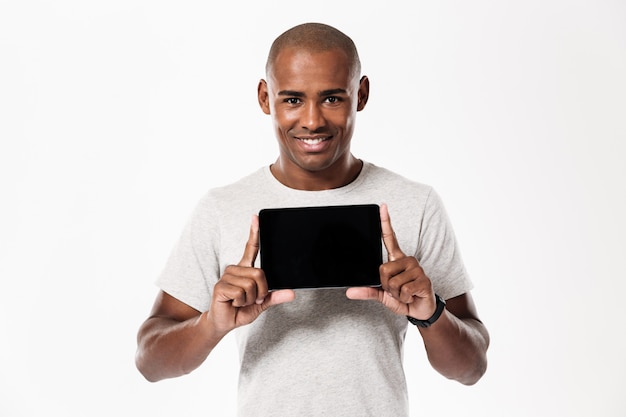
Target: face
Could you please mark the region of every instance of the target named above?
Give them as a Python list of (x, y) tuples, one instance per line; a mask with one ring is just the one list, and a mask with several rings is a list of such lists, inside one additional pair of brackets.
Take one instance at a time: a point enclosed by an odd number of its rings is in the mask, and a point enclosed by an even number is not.
[(311, 52), (294, 48), (289, 48), (278, 54), (266, 81), (261, 80), (258, 91), (261, 108), (267, 114), (271, 115), (279, 144), (280, 154), (277, 164), (281, 172), (286, 176), (297, 175), (333, 174), (342, 175), (342, 171), (349, 168), (352, 157), (350, 153), (350, 142), (353, 134), (356, 112), (364, 108), (367, 101), (369, 85), (366, 76), (359, 80), (359, 74), (354, 74), (346, 54), (340, 49), (322, 52)]

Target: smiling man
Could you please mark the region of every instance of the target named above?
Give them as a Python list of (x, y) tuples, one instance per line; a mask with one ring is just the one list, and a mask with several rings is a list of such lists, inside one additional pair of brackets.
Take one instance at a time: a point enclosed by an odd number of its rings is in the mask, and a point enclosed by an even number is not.
[[(408, 416), (408, 393), (402, 359), (407, 328), (420, 332), (431, 365), (444, 376), (468, 385), (477, 382), (486, 370), (489, 334), (479, 319), (470, 292), (472, 286), (461, 259), (455, 237), (441, 201), (432, 188), (355, 157), (350, 150), (357, 113), (365, 107), (369, 93), (369, 79), (362, 75), (358, 53), (351, 39), (333, 27), (312, 22), (294, 27), (278, 37), (271, 47), (266, 67), (266, 80), (259, 81), (258, 100), (262, 110), (271, 117), (279, 147), (278, 159), (235, 183), (209, 191), (199, 203), (158, 281), (160, 291), (150, 315), (138, 331), (137, 367), (150, 382), (179, 376), (197, 369), (223, 337), (235, 329), (240, 352), (238, 416), (362, 416), (391, 417)], [(259, 248), (259, 227), (257, 214), (263, 208), (348, 205), (381, 203), (380, 216), (385, 255), (380, 271), (380, 287), (268, 291), (267, 279), (257, 260)], [(408, 355), (420, 347), (408, 346)]]
[(305, 30), (293, 33), (293, 37), (279, 38), (271, 50), (266, 69), (268, 80), (260, 82), (258, 89), (259, 103), (266, 114), (272, 115), (280, 149), (279, 158), (271, 168), (273, 175), (282, 183), (291, 188), (309, 190), (320, 190), (336, 188), (351, 182), (360, 172), (362, 163), (350, 153), (350, 143), (353, 135), (356, 113), (364, 108), (368, 98), (369, 84), (367, 77), (359, 79), (360, 65), (356, 51), (347, 40), (340, 42), (333, 36), (311, 37)]

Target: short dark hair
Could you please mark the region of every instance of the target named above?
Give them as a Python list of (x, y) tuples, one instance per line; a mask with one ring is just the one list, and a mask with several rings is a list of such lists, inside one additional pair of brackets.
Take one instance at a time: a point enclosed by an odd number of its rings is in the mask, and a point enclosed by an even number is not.
[(345, 52), (353, 67), (352, 69), (358, 76), (361, 71), (361, 65), (356, 46), (351, 38), (339, 30), (331, 26), (320, 23), (304, 23), (291, 28), (284, 32), (275, 39), (271, 46), (266, 64), (266, 75), (270, 72), (272, 66), (277, 56), (283, 49), (291, 47), (301, 48), (313, 52), (322, 52), (334, 49), (339, 49)]

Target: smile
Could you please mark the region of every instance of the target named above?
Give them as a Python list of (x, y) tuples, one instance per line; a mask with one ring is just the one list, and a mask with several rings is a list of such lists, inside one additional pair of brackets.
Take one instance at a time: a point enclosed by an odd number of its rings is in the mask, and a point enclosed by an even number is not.
[(308, 145), (316, 145), (321, 143), (329, 139), (329, 137), (322, 137), (320, 138), (296, 138), (299, 140), (307, 144)]

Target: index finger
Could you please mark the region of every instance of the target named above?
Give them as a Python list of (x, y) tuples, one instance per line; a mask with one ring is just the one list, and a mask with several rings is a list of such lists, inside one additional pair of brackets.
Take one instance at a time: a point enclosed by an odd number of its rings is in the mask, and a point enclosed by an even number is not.
[(405, 255), (400, 248), (394, 231), (391, 225), (390, 217), (388, 212), (388, 208), (386, 204), (381, 204), (380, 209), (381, 227), (382, 235), (382, 239), (386, 249), (388, 253), (388, 257), (389, 261), (394, 261), (401, 258), (405, 257)]
[(246, 244), (242, 258), (238, 265), (239, 266), (253, 267), (257, 256), (259, 251), (259, 223), (258, 216), (254, 215), (252, 218), (248, 240)]

